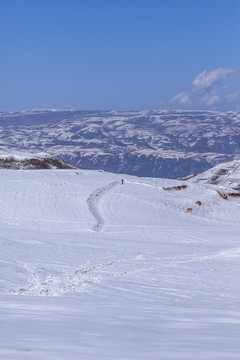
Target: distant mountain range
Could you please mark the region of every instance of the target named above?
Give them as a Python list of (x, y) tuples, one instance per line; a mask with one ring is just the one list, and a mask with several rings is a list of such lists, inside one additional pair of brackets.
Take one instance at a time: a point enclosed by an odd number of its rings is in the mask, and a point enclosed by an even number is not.
[(112, 172), (129, 174), (141, 176), (149, 176), (171, 178), (176, 178), (199, 173), (204, 171), (219, 163), (229, 161), (240, 158), (240, 112), (180, 111), (94, 111), (34, 110), (36, 111), (16, 112), (12, 113), (0, 112), (0, 146), (22, 150), (43, 151), (60, 158), (77, 167), (89, 169), (101, 169)]

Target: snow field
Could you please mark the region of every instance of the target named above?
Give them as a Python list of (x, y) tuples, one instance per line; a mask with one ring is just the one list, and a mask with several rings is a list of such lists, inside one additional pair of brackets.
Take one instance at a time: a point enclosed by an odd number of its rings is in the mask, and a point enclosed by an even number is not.
[[(239, 225), (240, 212), (238, 199), (224, 200), (217, 193), (215, 186), (188, 183), (188, 189), (165, 191), (164, 187), (182, 185), (181, 181), (124, 176), (95, 171), (74, 170), (20, 171), (2, 170), (0, 174), (0, 266), (1, 271), (0, 284), (0, 356), (4, 359), (156, 359), (170, 360), (203, 359), (238, 359), (240, 350), (239, 271), (240, 246)], [(195, 203), (201, 200), (201, 206)]]

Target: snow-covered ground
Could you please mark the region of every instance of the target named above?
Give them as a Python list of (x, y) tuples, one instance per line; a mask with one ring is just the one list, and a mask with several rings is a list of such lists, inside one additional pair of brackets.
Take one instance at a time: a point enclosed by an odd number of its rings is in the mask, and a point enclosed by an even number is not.
[[(240, 359), (240, 198), (225, 200), (215, 191), (219, 189), (216, 185), (160, 179), (131, 177), (119, 175), (96, 171), (72, 170), (44, 170), (28, 171), (0, 170), (0, 358), (20, 360), (99, 359), (222, 360)], [(184, 190), (163, 190), (181, 184), (189, 185)]]

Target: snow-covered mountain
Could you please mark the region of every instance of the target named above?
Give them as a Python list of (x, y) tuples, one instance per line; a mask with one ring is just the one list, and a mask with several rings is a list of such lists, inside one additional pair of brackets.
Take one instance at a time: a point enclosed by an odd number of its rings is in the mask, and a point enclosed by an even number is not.
[(190, 181), (201, 183), (217, 184), (220, 185), (236, 190), (240, 191), (240, 163), (239, 159), (234, 161), (229, 162), (225, 163), (222, 163), (206, 171), (193, 177), (192, 176)]
[(74, 167), (68, 164), (64, 161), (60, 159), (54, 157), (46, 153), (38, 153), (22, 151), (18, 151), (10, 149), (4, 148), (0, 148), (0, 169), (13, 169), (17, 170), (22, 169), (20, 170), (27, 169), (73, 169)]
[(186, 181), (136, 177), (89, 170), (54, 170), (18, 171), (0, 169), (0, 255), (0, 358), (6, 360), (66, 360), (86, 359), (91, 360), (142, 360), (204, 360), (237, 360), (240, 352), (239, 332), (240, 326), (240, 267), (240, 198), (234, 197), (227, 201), (219, 195), (223, 186)]
[(37, 110), (35, 111), (8, 113), (0, 112), (0, 146), (5, 146), (22, 149), (47, 152), (62, 159), (75, 166), (88, 169), (103, 169), (111, 172), (132, 174), (140, 176), (150, 176), (172, 178), (182, 177), (192, 173), (196, 174), (206, 170), (219, 163), (240, 158), (240, 112), (183, 111), (74, 111), (52, 110)]

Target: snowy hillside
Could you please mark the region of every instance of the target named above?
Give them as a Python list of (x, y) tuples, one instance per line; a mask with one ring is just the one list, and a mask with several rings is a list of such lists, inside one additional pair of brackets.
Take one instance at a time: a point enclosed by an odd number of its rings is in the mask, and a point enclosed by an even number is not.
[(68, 164), (64, 161), (56, 158), (46, 153), (35, 153), (12, 150), (5, 148), (0, 148), (0, 169), (13, 169), (17, 170), (22, 169), (20, 170), (27, 169), (73, 169), (74, 167)]
[(240, 190), (240, 163), (239, 159), (234, 161), (229, 162), (225, 163), (222, 163), (214, 167), (209, 170), (191, 178), (191, 181), (201, 183), (217, 184), (231, 188), (235, 190)]
[(43, 151), (60, 158), (77, 167), (88, 169), (103, 169), (107, 171), (118, 173), (125, 173), (133, 175), (172, 178), (184, 177), (190, 174), (197, 174), (210, 168), (218, 163), (240, 158), (240, 112), (186, 111), (175, 110), (167, 111), (75, 111), (51, 110), (36, 110), (22, 112), (8, 113), (0, 112), (0, 146), (4, 146), (33, 151)]
[(42, 170), (17, 172), (12, 170), (0, 170), (0, 177), (0, 254), (0, 321), (0, 359), (18, 360), (109, 359), (204, 360), (230, 360), (239, 358), (240, 311), (239, 307), (240, 287), (240, 237), (240, 199), (235, 197), (228, 202), (217, 193), (223, 189), (216, 185), (162, 179), (122, 176), (99, 171), (77, 170)]

